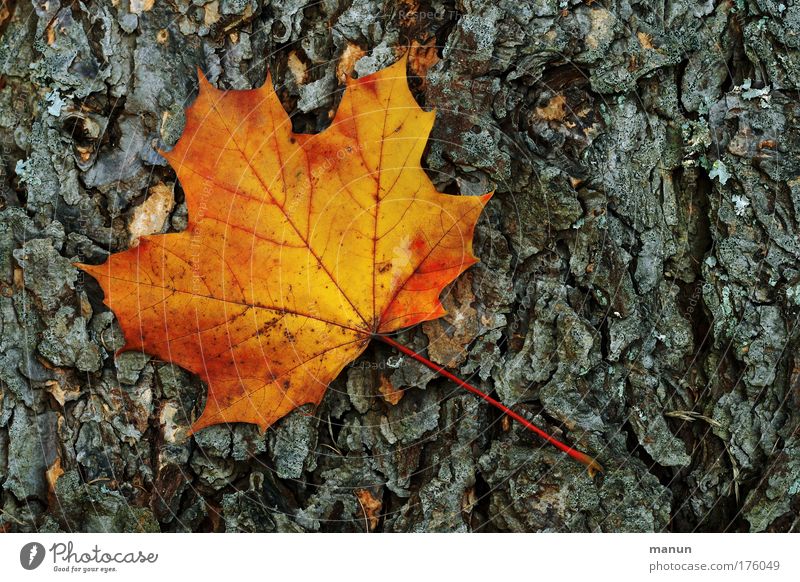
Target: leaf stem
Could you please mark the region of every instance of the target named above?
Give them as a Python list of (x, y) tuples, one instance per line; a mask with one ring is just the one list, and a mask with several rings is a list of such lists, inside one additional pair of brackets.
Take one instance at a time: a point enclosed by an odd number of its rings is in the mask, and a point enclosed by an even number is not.
[(594, 458), (565, 444), (547, 433), (492, 397), (459, 378), (442, 367), (402, 344), (387, 336), (375, 333), (374, 338), (385, 343), (454, 382), (461, 387), (481, 398), (549, 443), (562, 451), (574, 459), (586, 465), (591, 477), (598, 472), (603, 472), (603, 468)]

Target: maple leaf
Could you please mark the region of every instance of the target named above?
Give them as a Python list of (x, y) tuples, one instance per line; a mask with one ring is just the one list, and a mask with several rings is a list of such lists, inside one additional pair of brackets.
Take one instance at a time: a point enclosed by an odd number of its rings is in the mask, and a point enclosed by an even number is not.
[(475, 225), (490, 196), (456, 196), (438, 193), (419, 163), (436, 115), (419, 108), (407, 85), (406, 56), (394, 65), (357, 80), (348, 77), (343, 97), (330, 127), (317, 134), (295, 134), (269, 79), (259, 90), (217, 91), (199, 71), (199, 95), (187, 110), (185, 131), (171, 152), (161, 152), (176, 172), (185, 193), (189, 216), (185, 232), (142, 236), (134, 248), (110, 256), (102, 266), (77, 265), (97, 279), (105, 294), (105, 303), (116, 313), (125, 338), (124, 350), (141, 350), (197, 373), (208, 385), (208, 396), (203, 413), (191, 426), (190, 433), (214, 424), (238, 422), (256, 423), (263, 430), (302, 404), (320, 402), (330, 382), (377, 337), (485, 400), (594, 471), (603, 470), (591, 457), (558, 441), (515, 412), (387, 335), (392, 332), (446, 314), (438, 297), (444, 288), (477, 260), (471, 248)]
[(372, 337), (444, 315), (439, 296), (443, 288), (477, 260), (471, 251), (474, 226), (491, 193), (478, 197), (439, 194), (419, 164), (436, 113), (420, 109), (407, 86), (405, 57), (392, 66), (357, 80), (349, 78), (332, 125), (318, 134), (295, 134), (269, 79), (261, 89), (241, 91), (218, 91), (200, 74), (199, 96), (187, 111), (185, 130), (174, 149), (163, 154), (175, 170), (185, 192), (189, 219), (185, 232), (141, 237), (137, 247), (112, 255), (104, 265), (80, 267), (97, 279), (105, 293), (105, 301), (117, 315), (124, 334), (126, 350), (141, 350), (197, 373), (208, 385), (207, 404), (191, 431), (218, 423), (247, 422), (266, 428), (301, 404), (320, 402), (329, 383), (364, 350)]

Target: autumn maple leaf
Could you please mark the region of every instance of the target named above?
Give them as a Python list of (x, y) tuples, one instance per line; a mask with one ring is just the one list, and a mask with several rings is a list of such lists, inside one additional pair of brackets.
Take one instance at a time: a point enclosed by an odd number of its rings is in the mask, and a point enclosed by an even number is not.
[(103, 266), (81, 266), (98, 280), (124, 331), (126, 350), (142, 350), (193, 371), (207, 382), (209, 393), (205, 409), (192, 430), (223, 422), (250, 422), (265, 428), (301, 404), (319, 403), (330, 381), (366, 348), (370, 338), (445, 314), (438, 297), (443, 288), (474, 262), (472, 240), (475, 223), (490, 194), (480, 197), (455, 196), (438, 193), (419, 164), (435, 115), (418, 107), (406, 83), (405, 59), (375, 74), (349, 81), (331, 126), (317, 135), (295, 134), (269, 79), (260, 90), (218, 91), (201, 74), (199, 95), (187, 112), (185, 131), (172, 151), (163, 154), (177, 173), (186, 195), (189, 223), (185, 232), (141, 237), (138, 246), (111, 256)]
[(436, 115), (420, 109), (407, 86), (405, 57), (388, 68), (359, 79), (349, 79), (332, 125), (318, 134), (295, 134), (269, 79), (261, 89), (241, 91), (218, 91), (200, 74), (200, 93), (186, 114), (186, 129), (174, 149), (163, 154), (175, 170), (185, 192), (189, 221), (185, 232), (140, 237), (136, 247), (111, 256), (104, 265), (80, 267), (98, 280), (123, 329), (126, 350), (141, 350), (197, 373), (209, 385), (205, 411), (191, 426), (191, 432), (219, 423), (248, 422), (265, 429), (299, 405), (320, 402), (330, 382), (378, 336), (395, 345), (385, 334), (444, 315), (439, 296), (443, 288), (477, 260), (471, 251), (474, 226), (491, 193), (476, 197), (439, 194), (419, 163)]

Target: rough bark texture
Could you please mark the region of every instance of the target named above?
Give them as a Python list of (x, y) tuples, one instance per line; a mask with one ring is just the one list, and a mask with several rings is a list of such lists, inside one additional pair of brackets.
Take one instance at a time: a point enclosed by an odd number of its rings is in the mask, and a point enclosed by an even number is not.
[[(336, 1), (264, 0), (1, 0), (0, 10), (0, 531), (797, 531), (800, 491), (798, 319), (800, 304), (800, 6), (792, 0), (581, 1), (577, 0)], [(394, 61), (411, 44), (413, 88), (421, 104), (439, 111), (425, 163), (441, 191), (471, 194), (497, 189), (476, 234), (476, 253), (483, 259), (445, 295), (449, 316), (405, 333), (403, 340), (602, 461), (607, 471), (592, 481), (583, 468), (428, 370), (376, 344), (334, 382), (319, 409), (295, 411), (262, 436), (254, 426), (212, 427), (187, 440), (183, 430), (201, 409), (206, 389), (184, 370), (138, 353), (113, 354), (120, 345), (119, 329), (96, 284), (73, 268), (71, 260), (96, 263), (129, 245), (145, 214), (166, 232), (187, 224), (180, 184), (155, 148), (172, 146), (182, 130), (183, 108), (195, 94), (197, 66), (219, 87), (239, 89), (262, 85), (268, 67), (297, 132), (323, 129), (341, 96), (342, 74), (367, 74)]]

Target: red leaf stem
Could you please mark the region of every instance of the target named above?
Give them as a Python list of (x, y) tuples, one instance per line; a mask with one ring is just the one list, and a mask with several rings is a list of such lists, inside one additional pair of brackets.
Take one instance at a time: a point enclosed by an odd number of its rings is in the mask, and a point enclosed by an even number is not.
[(479, 390), (470, 384), (462, 380), (442, 367), (409, 348), (384, 335), (376, 334), (375, 338), (389, 345), (397, 350), (454, 382), (461, 387), (481, 398), (549, 443), (562, 451), (574, 459), (586, 465), (591, 477), (598, 472), (603, 472), (603, 467), (592, 457), (576, 449), (565, 444), (547, 433), (495, 399)]

